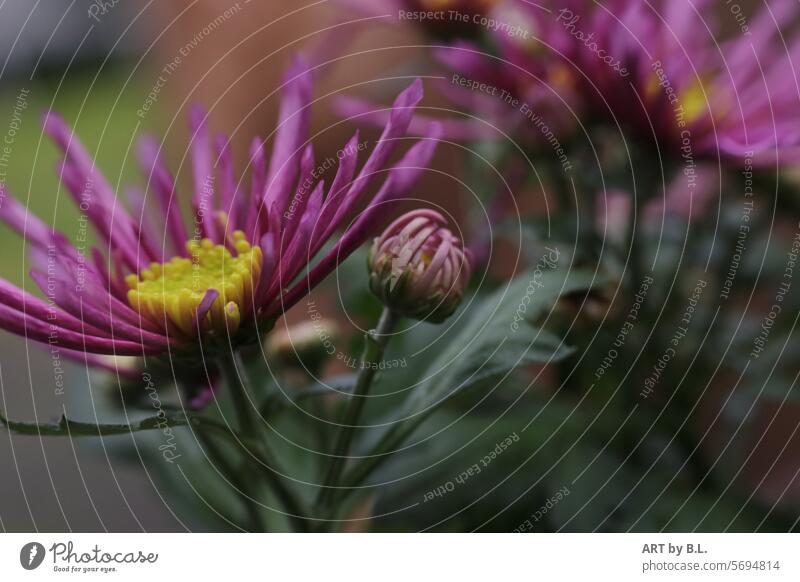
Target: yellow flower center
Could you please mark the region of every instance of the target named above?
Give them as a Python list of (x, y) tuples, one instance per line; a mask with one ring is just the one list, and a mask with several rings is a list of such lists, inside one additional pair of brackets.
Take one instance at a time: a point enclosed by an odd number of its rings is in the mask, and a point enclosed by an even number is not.
[[(664, 86), (656, 73), (652, 72), (647, 81), (645, 88), (645, 93), (648, 98), (652, 99), (661, 97), (662, 92), (670, 98), (670, 92), (675, 91), (670, 101), (676, 115), (680, 112), (684, 123), (693, 124), (706, 115), (710, 108), (709, 100), (712, 93), (716, 91), (712, 81), (707, 78), (695, 78), (686, 86), (680, 89), (674, 89), (666, 80)], [(719, 93), (716, 93), (715, 113), (720, 113)]]
[[(190, 257), (175, 257), (163, 264), (153, 263), (137, 275), (131, 274), (125, 279), (129, 287), (128, 298), (129, 304), (144, 317), (161, 325), (168, 320), (185, 334), (191, 336), (196, 334), (198, 324), (201, 331), (226, 331), (232, 334), (238, 330), (242, 311), (252, 303), (254, 286), (260, 275), (262, 263), (261, 247), (249, 245), (242, 231), (235, 231), (230, 242), (237, 254), (233, 256), (226, 246), (217, 244), (208, 239), (187, 241), (186, 247)], [(197, 311), (207, 291), (213, 289), (220, 294), (200, 321), (195, 321)]]
[(552, 86), (557, 89), (570, 89), (574, 88), (576, 78), (574, 73), (568, 66), (559, 63), (552, 66), (549, 70), (549, 78)]
[(682, 90), (679, 96), (679, 100), (683, 105), (688, 123), (693, 123), (702, 117), (708, 109), (708, 101), (706, 95), (704, 84), (699, 80), (694, 80), (690, 85)]

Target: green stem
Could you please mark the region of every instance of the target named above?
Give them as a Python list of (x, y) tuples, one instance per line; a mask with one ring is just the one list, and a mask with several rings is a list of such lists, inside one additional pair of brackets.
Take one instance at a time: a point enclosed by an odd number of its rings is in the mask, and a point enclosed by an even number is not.
[(162, 430), (167, 427), (193, 426), (206, 428), (219, 432), (228, 432), (227, 428), (210, 419), (192, 415), (179, 413), (173, 416), (166, 415), (148, 418), (135, 423), (127, 424), (99, 424), (75, 421), (70, 419), (63, 415), (57, 423), (40, 424), (36, 423), (9, 421), (0, 410), (0, 423), (16, 434), (49, 437), (62, 436), (85, 437), (113, 436), (153, 430)]
[[(413, 422), (407, 430), (399, 431), (391, 433), (379, 443), (366, 459), (345, 476), (345, 486), (349, 488), (354, 488), (360, 485), (377, 469), (385, 462), (389, 459), (390, 455), (407, 439), (421, 423), (421, 421)], [(428, 415), (422, 415), (424, 420)]]
[[(244, 475), (230, 460), (223, 450), (221, 450), (210, 436), (202, 431), (198, 431), (197, 434), (199, 440), (209, 456), (209, 460), (217, 465), (224, 476), (238, 489), (244, 492), (248, 488), (247, 481)], [(257, 503), (251, 496), (243, 494), (240, 499), (250, 519), (250, 523), (251, 531), (263, 531), (265, 528)]]
[[(629, 275), (631, 296), (634, 296), (642, 282), (643, 274), (643, 260), (641, 247), (644, 243), (641, 239), (641, 234), (639, 231), (639, 216), (641, 213), (643, 205), (633, 199), (628, 213), (626, 228), (627, 228), (626, 239), (628, 244), (629, 258)], [(637, 233), (640, 237), (640, 241), (636, 240)]]
[(579, 237), (579, 247), (582, 255), (594, 266), (599, 259), (599, 250), (600, 246), (596, 223), (597, 217), (597, 198), (598, 194), (590, 187), (583, 183), (581, 189), (577, 191), (582, 200), (578, 203)]
[[(232, 352), (221, 359), (220, 366), (233, 400), (239, 426), (245, 442), (249, 443), (248, 451), (255, 455), (266, 480), (271, 486), (286, 510), (287, 516), (297, 531), (308, 531), (308, 526), (302, 506), (294, 494), (284, 481), (283, 472), (278, 466), (277, 460), (266, 444), (258, 438), (257, 425), (253, 417), (257, 412), (248, 399), (246, 387), (237, 364), (236, 354)], [(253, 493), (251, 488), (250, 491), (245, 490), (245, 494)]]
[(309, 523), (304, 510), (299, 500), (288, 486), (283, 477), (283, 471), (279, 468), (276, 460), (272, 452), (268, 447), (264, 447), (262, 451), (258, 451), (259, 467), (262, 471), (266, 480), (272, 487), (276, 495), (285, 508), (287, 518), (291, 521), (294, 531), (305, 532), (309, 531)]
[(237, 359), (235, 353), (231, 352), (220, 359), (220, 367), (232, 398), (239, 426), (241, 432), (246, 438), (251, 439), (256, 437), (256, 426), (253, 420), (252, 413), (252, 408), (248, 400), (247, 393), (240, 371), (237, 365)]
[(661, 166), (653, 167), (644, 157), (635, 155), (633, 161), (636, 169), (632, 169), (630, 191), (632, 196), (636, 196), (632, 201), (628, 216), (626, 238), (628, 245), (628, 262), (631, 297), (637, 292), (646, 272), (650, 272), (651, 268), (645, 264), (645, 259), (651, 259), (645, 256), (644, 251), (647, 243), (641, 230), (641, 223), (640, 219), (649, 201), (663, 189), (664, 179), (664, 170)]
[(362, 362), (353, 393), (340, 423), (333, 450), (329, 458), (329, 464), (323, 484), (318, 496), (316, 506), (324, 515), (330, 511), (330, 503), (339, 486), (351, 445), (358, 428), (357, 424), (364, 408), (371, 385), (377, 371), (377, 366), (370, 365), (379, 363), (383, 358), (386, 346), (395, 323), (396, 317), (389, 308), (384, 308), (376, 329), (366, 335), (366, 340), (362, 356)]

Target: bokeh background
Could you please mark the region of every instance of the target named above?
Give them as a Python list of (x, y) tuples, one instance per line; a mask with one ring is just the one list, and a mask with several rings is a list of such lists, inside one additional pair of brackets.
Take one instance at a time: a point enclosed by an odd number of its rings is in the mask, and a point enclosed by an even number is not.
[[(337, 53), (344, 43), (352, 56), (319, 72), (313, 125), (322, 131), (315, 141), (319, 158), (337, 149), (351, 129), (337, 123), (330, 102), (339, 91), (352, 88), (361, 93), (392, 94), (402, 83), (383, 78), (387, 70), (404, 72), (404, 64), (425, 55), (421, 36), (410, 29), (360, 24), (358, 30), (332, 26), (341, 9), (324, 2), (296, 2), (292, 0), (151, 0), (144, 2), (6, 0), (0, 8), (0, 135), (14, 130), (3, 182), (36, 214), (67, 234), (76, 235), (79, 215), (56, 178), (57, 151), (40, 132), (40, 113), (53, 108), (69, 119), (114, 186), (136, 181), (134, 139), (140, 131), (154, 130), (171, 145), (168, 155), (182, 182), (187, 181), (185, 113), (195, 101), (210, 109), (213, 127), (230, 131), (241, 168), (251, 137), (271, 132), (279, 103), (275, 88), (285, 65), (298, 49), (316, 57)], [(177, 531), (210, 528), (207, 522), (193, 520), (174, 498), (165, 499), (158, 477), (139, 461), (118, 455), (127, 437), (78, 440), (12, 436), (0, 428), (0, 529), (7, 531)], [(65, 410), (88, 421), (108, 386), (79, 366), (65, 363), (64, 394), (56, 389), (51, 357), (41, 348), (0, 332), (0, 406), (10, 418), (41, 421), (55, 419)], [(745, 458), (741, 476), (763, 508), (773, 507), (778, 500), (792, 512), (797, 508), (800, 435), (797, 430), (800, 407), (790, 404), (762, 408), (751, 437), (738, 438), (734, 448)], [(6, 280), (30, 290), (23, 244), (16, 235), (0, 227), (0, 268)], [(464, 203), (447, 178), (428, 174), (418, 190), (457, 217), (464, 213)], [(469, 171), (449, 148), (437, 153), (436, 166), (445, 174)], [(152, 92), (168, 63), (184, 52), (180, 65), (169, 72), (154, 98)], [(791, 518), (779, 515), (771, 525), (775, 530), (797, 527)], [(210, 35), (201, 32), (224, 13), (230, 14)], [(724, 513), (708, 527), (728, 523), (731, 514)], [(336, 293), (331, 294), (329, 312), (338, 313)], [(734, 493), (726, 491), (720, 495), (722, 509)], [(706, 395), (712, 405), (719, 397), (714, 388)], [(614, 484), (620, 492), (632, 484), (624, 481)], [(427, 96), (425, 104), (437, 105), (437, 96)], [(150, 95), (152, 108), (140, 114)], [(662, 521), (673, 518), (667, 505)], [(501, 262), (493, 267), (501, 273), (505, 267)]]

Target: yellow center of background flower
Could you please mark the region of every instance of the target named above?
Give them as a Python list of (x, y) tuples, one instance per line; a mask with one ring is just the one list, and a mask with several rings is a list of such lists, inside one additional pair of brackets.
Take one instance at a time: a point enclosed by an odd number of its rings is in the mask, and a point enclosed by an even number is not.
[(670, 99), (670, 92), (674, 92), (674, 96), (670, 100), (674, 115), (681, 118), (686, 124), (693, 124), (709, 113), (711, 105), (709, 101), (711, 94), (715, 95), (714, 109), (717, 115), (724, 113), (724, 108), (721, 102), (720, 96), (711, 78), (694, 78), (683, 87), (675, 89), (667, 81), (664, 85), (654, 71), (649, 77), (645, 86), (645, 95), (651, 99), (661, 99), (663, 95)]
[(682, 90), (679, 96), (680, 101), (683, 105), (688, 123), (693, 123), (700, 119), (709, 110), (709, 105), (705, 87), (703, 82), (699, 80), (694, 80), (690, 85)]
[[(169, 321), (186, 335), (196, 335), (198, 323), (201, 331), (227, 331), (232, 334), (238, 329), (241, 319), (241, 312), (252, 303), (254, 286), (260, 275), (262, 263), (262, 249), (250, 245), (241, 231), (235, 231), (229, 245), (237, 251), (235, 257), (225, 245), (214, 244), (210, 239), (192, 240), (185, 244), (190, 257), (175, 257), (165, 263), (153, 263), (137, 275), (130, 275), (125, 279), (129, 287), (128, 301), (142, 316), (160, 325)], [(197, 309), (210, 288), (220, 293), (206, 314), (199, 322), (195, 322)]]

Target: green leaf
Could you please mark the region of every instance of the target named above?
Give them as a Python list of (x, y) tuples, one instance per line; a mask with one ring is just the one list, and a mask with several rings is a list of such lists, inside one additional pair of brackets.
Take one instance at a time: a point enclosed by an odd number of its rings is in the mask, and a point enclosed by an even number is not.
[(193, 420), (185, 415), (166, 415), (162, 417), (147, 418), (132, 424), (101, 424), (80, 422), (69, 419), (64, 414), (57, 422), (42, 424), (12, 421), (7, 419), (0, 410), (0, 425), (6, 426), (12, 432), (22, 435), (49, 436), (109, 436), (127, 434), (141, 431), (158, 430), (168, 427), (187, 426)]
[(63, 414), (58, 421), (50, 423), (34, 423), (13, 421), (6, 418), (4, 412), (0, 409), (0, 426), (5, 426), (10, 432), (20, 435), (47, 437), (67, 436), (72, 437), (102, 437), (122, 435), (127, 435), (140, 432), (162, 430), (166, 428), (193, 426), (198, 429), (208, 430), (234, 439), (241, 438), (234, 434), (230, 427), (206, 416), (185, 411), (164, 411), (164, 414), (147, 418), (128, 424), (103, 424), (75, 421)]
[[(480, 302), (473, 310), (467, 323), (428, 368), (421, 386), (417, 387), (405, 403), (404, 419), (427, 415), (436, 407), (459, 392), (487, 382), (499, 380), (513, 371), (534, 363), (551, 363), (563, 359), (573, 352), (555, 335), (542, 328), (559, 297), (580, 291), (587, 291), (593, 284), (594, 273), (582, 271), (547, 270), (525, 273)], [(544, 318), (541, 326), (534, 325)]]
[(460, 315), (468, 320), (446, 343), (446, 347), (423, 374), (420, 383), (392, 417), (381, 434), (371, 434), (364, 442), (374, 444), (370, 458), (354, 469), (349, 484), (360, 483), (436, 409), (459, 393), (489, 383), (496, 384), (529, 364), (556, 362), (568, 356), (573, 351), (553, 334), (543, 329), (557, 300), (562, 296), (587, 291), (600, 282), (595, 273), (580, 270), (554, 269), (538, 269), (520, 275), (503, 288), (480, 300)]

